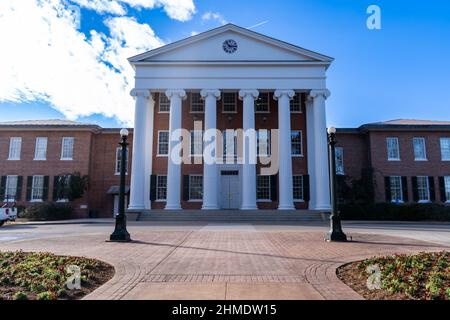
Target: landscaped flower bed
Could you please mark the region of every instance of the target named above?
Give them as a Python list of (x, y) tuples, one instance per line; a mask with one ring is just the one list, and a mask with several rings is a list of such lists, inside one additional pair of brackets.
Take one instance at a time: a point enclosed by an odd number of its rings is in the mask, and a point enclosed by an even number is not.
[[(100, 261), (91, 259), (76, 257), (59, 256), (49, 253), (27, 253), (20, 251), (15, 252), (0, 252), (0, 300), (44, 300), (67, 299), (79, 299), (91, 292), (112, 278), (115, 269), (110, 265)], [(75, 269), (79, 268), (81, 274), (80, 279), (81, 289), (72, 289), (67, 286), (68, 280), (77, 275), (74, 271), (74, 267), (69, 266), (76, 266)], [(69, 283), (76, 284), (75, 280)]]
[(450, 300), (450, 253), (445, 251), (437, 253), (421, 253), (417, 255), (397, 255), (385, 257), (369, 259), (361, 262), (355, 262), (344, 266), (338, 269), (338, 277), (348, 285), (367, 299), (374, 300), (405, 300), (409, 299), (418, 300)]

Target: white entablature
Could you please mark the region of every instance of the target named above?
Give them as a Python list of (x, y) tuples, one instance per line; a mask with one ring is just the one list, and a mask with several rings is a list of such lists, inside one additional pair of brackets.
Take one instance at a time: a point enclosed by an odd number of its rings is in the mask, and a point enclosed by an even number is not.
[[(231, 24), (227, 25), (162, 47), (128, 59), (136, 71), (136, 88), (143, 88), (158, 91), (180, 88), (188, 89), (235, 89), (253, 87), (260, 89), (293, 89), (326, 89), (326, 71), (333, 59), (329, 57), (283, 42)], [(232, 40), (237, 46), (231, 54), (223, 48), (227, 40)]]

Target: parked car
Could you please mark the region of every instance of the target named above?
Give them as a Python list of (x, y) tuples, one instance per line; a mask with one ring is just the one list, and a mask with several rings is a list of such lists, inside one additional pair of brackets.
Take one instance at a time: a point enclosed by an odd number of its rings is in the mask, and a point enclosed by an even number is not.
[(11, 207), (6, 205), (0, 208), (0, 227), (4, 225), (7, 221), (15, 221), (17, 217), (17, 208)]

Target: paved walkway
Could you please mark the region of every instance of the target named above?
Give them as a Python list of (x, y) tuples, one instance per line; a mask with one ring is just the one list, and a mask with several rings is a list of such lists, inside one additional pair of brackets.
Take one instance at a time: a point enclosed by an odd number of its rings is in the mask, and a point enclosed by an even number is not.
[(105, 224), (78, 225), (9, 226), (0, 230), (0, 238), (8, 239), (0, 242), (0, 250), (50, 251), (62, 255), (76, 255), (100, 259), (114, 265), (116, 273), (113, 279), (90, 295), (85, 299), (196, 299), (200, 300), (215, 299), (362, 299), (359, 295), (344, 284), (336, 277), (336, 268), (345, 263), (373, 256), (394, 253), (413, 253), (423, 251), (449, 250), (448, 246), (401, 237), (383, 235), (348, 232), (354, 242), (344, 243), (327, 243), (323, 241), (325, 226), (283, 226), (225, 225), (220, 224), (159, 226), (131, 225), (129, 229), (135, 242), (127, 244), (104, 242), (113, 228), (109, 222)]

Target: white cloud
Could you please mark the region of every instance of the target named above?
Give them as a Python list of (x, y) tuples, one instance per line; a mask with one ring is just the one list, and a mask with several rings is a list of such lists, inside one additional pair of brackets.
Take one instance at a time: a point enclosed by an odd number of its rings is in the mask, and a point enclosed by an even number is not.
[(214, 12), (206, 12), (201, 17), (203, 21), (217, 21), (221, 24), (223, 25), (228, 23), (227, 21), (222, 14)]
[(73, 0), (71, 1), (83, 7), (94, 10), (100, 13), (107, 13), (119, 15), (123, 15), (126, 13), (126, 9), (125, 5), (139, 9), (143, 8), (146, 9), (152, 9), (162, 7), (169, 17), (176, 20), (183, 21), (190, 20), (195, 12), (196, 12), (193, 0), (94, 0), (96, 1), (88, 0)]
[(92, 30), (89, 38), (77, 30), (72, 12), (58, 0), (0, 0), (0, 37), (4, 45), (0, 51), (0, 101), (19, 102), (44, 100), (71, 119), (96, 113), (115, 117), (124, 123), (131, 124), (134, 116), (134, 103), (129, 93), (134, 84), (133, 71), (127, 60), (131, 56), (157, 47), (163, 44), (148, 25), (138, 23), (135, 19), (127, 17), (117, 17), (109, 18), (104, 22), (110, 30), (110, 37)]

